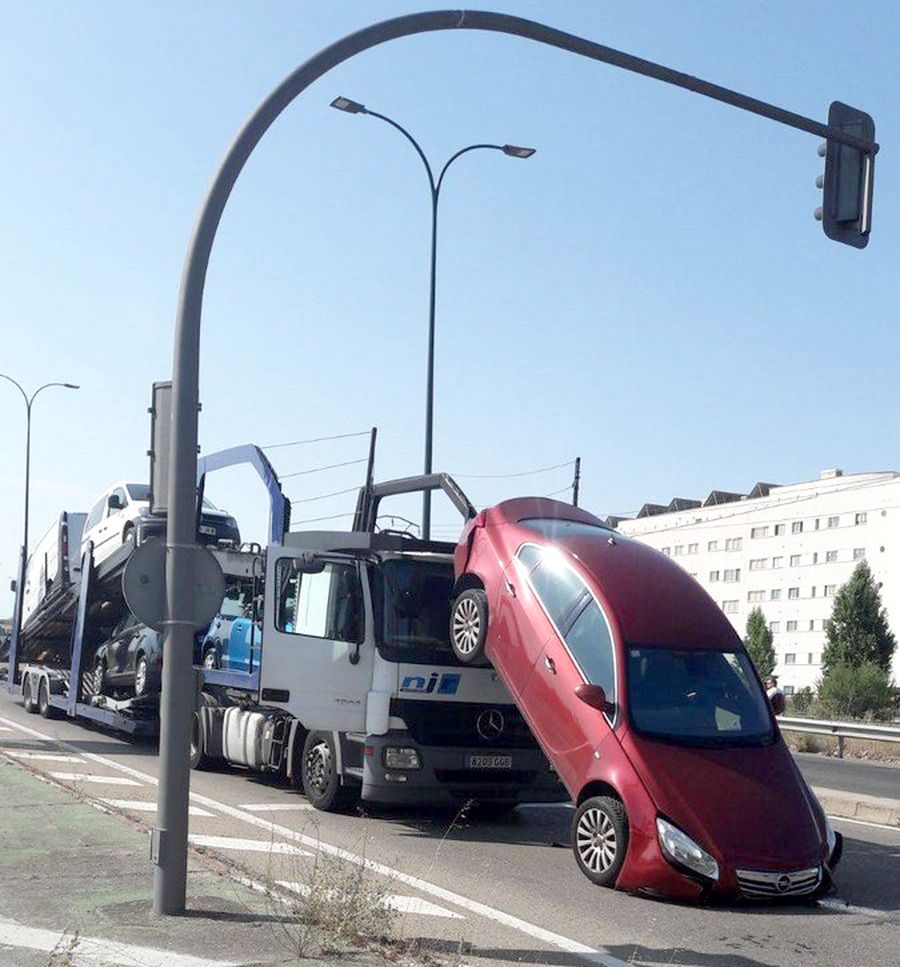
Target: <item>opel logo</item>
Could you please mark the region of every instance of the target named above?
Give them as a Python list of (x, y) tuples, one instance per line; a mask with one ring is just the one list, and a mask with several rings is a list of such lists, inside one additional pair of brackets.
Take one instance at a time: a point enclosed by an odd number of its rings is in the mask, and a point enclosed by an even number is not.
[(499, 737), (503, 732), (505, 725), (504, 716), (499, 710), (492, 708), (479, 714), (476, 721), (476, 727), (479, 735), (486, 740), (493, 740)]
[(776, 887), (779, 893), (784, 893), (791, 887), (792, 883), (791, 877), (787, 874), (783, 874), (776, 880)]

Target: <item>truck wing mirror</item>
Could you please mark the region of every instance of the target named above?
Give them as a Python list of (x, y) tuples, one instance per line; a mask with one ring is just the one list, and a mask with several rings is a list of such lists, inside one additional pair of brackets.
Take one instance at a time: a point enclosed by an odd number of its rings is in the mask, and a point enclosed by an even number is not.
[(324, 571), (326, 562), (318, 557), (314, 551), (303, 551), (293, 560), (294, 567), (297, 572), (305, 574), (315, 574)]
[(598, 685), (583, 683), (576, 687), (575, 692), (576, 696), (584, 703), (608, 715), (613, 715), (615, 711), (615, 706), (607, 700), (604, 689)]

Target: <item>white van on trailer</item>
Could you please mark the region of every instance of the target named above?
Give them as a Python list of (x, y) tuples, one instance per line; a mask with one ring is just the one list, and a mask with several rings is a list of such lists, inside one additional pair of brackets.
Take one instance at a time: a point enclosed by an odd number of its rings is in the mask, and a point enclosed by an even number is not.
[(26, 565), (22, 602), (22, 622), (23, 626), (48, 600), (61, 593), (67, 593), (80, 577), (81, 543), (83, 529), (87, 517), (85, 513), (62, 512), (35, 547)]

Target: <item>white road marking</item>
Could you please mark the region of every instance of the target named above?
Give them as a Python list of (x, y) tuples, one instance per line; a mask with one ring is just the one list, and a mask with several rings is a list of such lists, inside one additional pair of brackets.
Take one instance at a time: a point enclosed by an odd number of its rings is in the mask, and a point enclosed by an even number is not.
[(900, 833), (900, 827), (891, 825), (877, 823), (873, 822), (844, 817), (829, 815), (828, 819), (844, 822), (896, 832)]
[[(239, 967), (238, 964), (216, 961), (166, 950), (120, 943), (100, 938), (79, 936), (72, 952), (72, 962), (131, 967)], [(35, 928), (13, 921), (2, 919), (0, 923), (0, 946), (29, 949), (49, 953), (66, 951), (67, 936), (61, 932)]]
[(72, 755), (43, 753), (24, 751), (16, 751), (5, 749), (1, 750), (6, 755), (13, 757), (22, 759), (71, 763), (82, 763), (85, 761), (81, 757)]
[(133, 780), (115, 776), (111, 777), (98, 775), (63, 772), (49, 772), (53, 778), (63, 781), (130, 786), (140, 787), (141, 783)]
[[(402, 882), (417, 890), (474, 913), (567, 952), (577, 954), (587, 962), (607, 967), (627, 967), (625, 962), (605, 952), (553, 932), (434, 884), (313, 838), (197, 793), (189, 794), (195, 802), (272, 833), (324, 852), (383, 875), (393, 881)], [(26, 733), (51, 742), (74, 753), (79, 753), (89, 760), (132, 776), (146, 783), (158, 785), (157, 778), (95, 753), (83, 752), (70, 742), (49, 736), (25, 726), (18, 726)], [(18, 724), (0, 717), (0, 722)]]
[(231, 837), (190, 834), (188, 840), (192, 845), (217, 849), (294, 855), (301, 856), (312, 856), (313, 854), (294, 845), (276, 840), (256, 840)]
[[(157, 812), (157, 802), (138, 800), (126, 800), (106, 798), (101, 798), (100, 802), (116, 808), (141, 812)], [(196, 806), (189, 806), (189, 814), (194, 816), (203, 817), (213, 817), (213, 813)]]
[[(422, 898), (404, 895), (395, 894), (386, 896), (384, 905), (396, 912), (453, 919), (465, 919), (463, 916)], [(304, 896), (308, 896), (311, 890), (309, 885), (301, 882), (293, 881), (277, 881), (277, 885)]]
[(300, 811), (310, 811), (315, 810), (313, 806), (307, 803), (269, 803), (263, 804), (252, 803), (239, 805), (238, 808), (244, 809), (253, 812), (277, 812)]
[(880, 910), (852, 905), (847, 903), (836, 897), (830, 897), (818, 900), (819, 906), (842, 913), (862, 915), (872, 918), (881, 919), (894, 919), (900, 912), (900, 910)]
[(4, 726), (0, 726), (0, 731), (5, 732), (9, 732), (14, 731), (12, 728)]

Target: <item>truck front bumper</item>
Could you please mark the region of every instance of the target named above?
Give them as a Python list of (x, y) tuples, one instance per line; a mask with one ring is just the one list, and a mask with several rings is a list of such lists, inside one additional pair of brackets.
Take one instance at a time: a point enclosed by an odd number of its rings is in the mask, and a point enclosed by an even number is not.
[[(362, 799), (369, 802), (391, 804), (445, 806), (458, 805), (469, 800), (487, 803), (568, 802), (568, 795), (541, 751), (537, 748), (507, 749), (420, 746), (406, 731), (392, 731), (383, 735), (367, 736), (364, 749)], [(384, 750), (390, 746), (417, 750), (420, 764), (419, 769), (390, 769), (385, 766)], [(479, 757), (502, 756), (511, 760), (508, 768), (475, 768), (470, 764), (473, 754)]]

